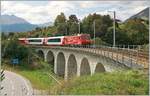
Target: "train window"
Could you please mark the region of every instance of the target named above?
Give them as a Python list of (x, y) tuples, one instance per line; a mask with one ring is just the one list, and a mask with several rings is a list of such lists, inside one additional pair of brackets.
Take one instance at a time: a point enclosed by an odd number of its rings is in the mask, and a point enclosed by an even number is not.
[(41, 39), (36, 39), (34, 40), (27, 40), (30, 42), (41, 42)]
[(49, 39), (48, 42), (61, 42), (61, 39), (60, 38), (57, 38), (53, 39)]

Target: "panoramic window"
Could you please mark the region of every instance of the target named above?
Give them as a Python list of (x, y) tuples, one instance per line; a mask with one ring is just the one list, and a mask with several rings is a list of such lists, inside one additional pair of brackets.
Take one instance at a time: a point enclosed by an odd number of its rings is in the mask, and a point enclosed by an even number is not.
[(41, 42), (41, 39), (37, 39), (35, 40), (27, 40), (30, 42)]
[(61, 42), (61, 39), (59, 38), (55, 38), (57, 39), (49, 39), (48, 42)]

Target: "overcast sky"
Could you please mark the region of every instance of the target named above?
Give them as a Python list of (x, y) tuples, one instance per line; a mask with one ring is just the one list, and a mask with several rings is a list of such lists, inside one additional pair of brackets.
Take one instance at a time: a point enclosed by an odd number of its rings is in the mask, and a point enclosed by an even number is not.
[(64, 12), (67, 18), (70, 14), (76, 14), (76, 15), (79, 19), (83, 19), (83, 17), (88, 15), (90, 13), (98, 13), (103, 15), (106, 14), (110, 14), (112, 17), (112, 13), (107, 12), (110, 11), (116, 11), (117, 19), (124, 20), (135, 14), (148, 7), (150, 4), (149, 0), (145, 1), (2, 1), (1, 4), (1, 11), (2, 15), (4, 14), (15, 15), (23, 18), (29, 22), (33, 24), (36, 24), (48, 22), (54, 22), (54, 20), (59, 13), (60, 15), (60, 12)]

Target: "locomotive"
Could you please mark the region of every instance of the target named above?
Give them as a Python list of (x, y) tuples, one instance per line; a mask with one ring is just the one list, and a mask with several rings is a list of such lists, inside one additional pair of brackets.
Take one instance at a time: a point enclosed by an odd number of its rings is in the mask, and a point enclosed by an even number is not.
[(90, 35), (88, 34), (77, 34), (79, 35), (69, 36), (62, 36), (52, 37), (38, 38), (20, 38), (18, 39), (21, 44), (26, 45), (46, 45), (44, 46), (48, 45), (57, 46), (72, 45), (90, 45), (92, 42), (91, 38), (90, 40)]

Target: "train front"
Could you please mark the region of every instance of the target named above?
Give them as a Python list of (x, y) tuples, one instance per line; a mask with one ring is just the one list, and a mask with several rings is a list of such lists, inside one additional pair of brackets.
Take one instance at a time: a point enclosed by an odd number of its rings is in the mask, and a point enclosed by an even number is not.
[(88, 45), (92, 44), (92, 41), (89, 34), (80, 34), (79, 37), (80, 35), (82, 45)]

